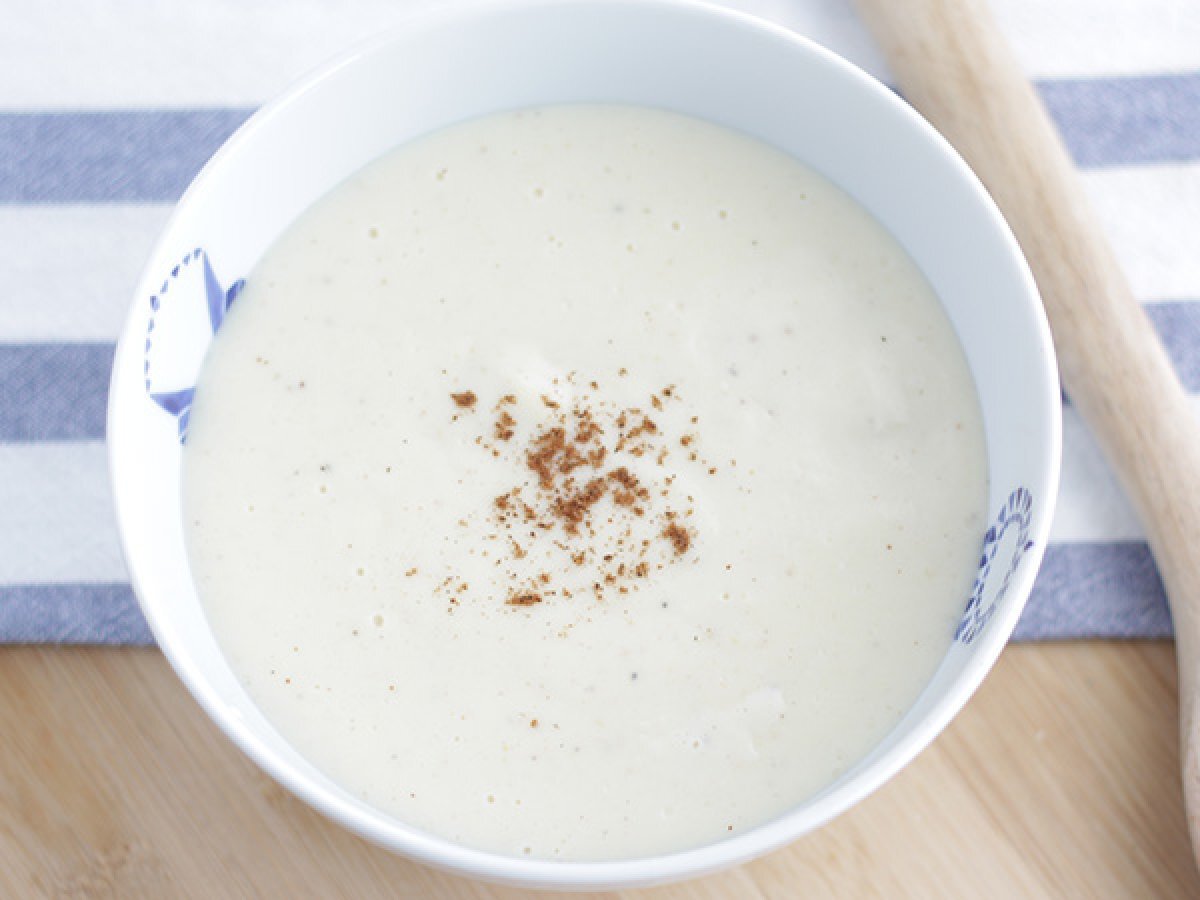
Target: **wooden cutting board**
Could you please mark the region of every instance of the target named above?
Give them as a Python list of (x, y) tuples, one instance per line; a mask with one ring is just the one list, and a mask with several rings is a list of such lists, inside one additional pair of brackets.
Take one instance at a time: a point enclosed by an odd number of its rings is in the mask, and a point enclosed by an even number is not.
[[(899, 777), (828, 827), (766, 858), (728, 873), (664, 888), (615, 896), (689, 900), (704, 898), (883, 898), (1197, 897), (1200, 887), (1187, 840), (1179, 785), (1174, 654), (1170, 643), (1028, 645), (1009, 648), (975, 699), (942, 737)], [(186, 897), (509, 898), (548, 895), (491, 887), (427, 869), (378, 850), (324, 820), (265, 777), (212, 726), (155, 650), (0, 648), (0, 897)]]

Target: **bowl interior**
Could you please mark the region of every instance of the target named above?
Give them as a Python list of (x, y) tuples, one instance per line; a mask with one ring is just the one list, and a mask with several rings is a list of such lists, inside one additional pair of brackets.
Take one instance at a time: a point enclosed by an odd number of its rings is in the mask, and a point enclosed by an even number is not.
[[(259, 113), (219, 152), (186, 194), (148, 265), (119, 346), (112, 383), (109, 437), (118, 518), (134, 585), (160, 644), (189, 687), (220, 725), (267, 770), (320, 809), (372, 839), (432, 863), (495, 879), (552, 887), (647, 883), (706, 871), (760, 854), (821, 823), (877, 787), (934, 737), (972, 692), (1007, 640), (1027, 595), (1047, 537), (1057, 483), (1060, 396), (1048, 332), (1030, 275), (1011, 236), (982, 188), (949, 147), (899, 99), (852, 66), (789, 33), (729, 12), (659, 0), (531, 2), (435, 13), (332, 64)], [(522, 106), (589, 101), (626, 103), (670, 109), (728, 126), (784, 149), (830, 178), (871, 211), (903, 245), (935, 288), (960, 338), (980, 394), (990, 463), (990, 530), (981, 554), (980, 575), (951, 650), (919, 701), (882, 745), (827, 790), (780, 820), (707, 848), (650, 860), (579, 864), (507, 859), (460, 848), (406, 827), (362, 804), (313, 769), (273, 731), (241, 689), (214, 642), (189, 577), (180, 505), (180, 439), (195, 378), (212, 335), (244, 276), (276, 238), (304, 209), (351, 173), (401, 142), (459, 120)]]

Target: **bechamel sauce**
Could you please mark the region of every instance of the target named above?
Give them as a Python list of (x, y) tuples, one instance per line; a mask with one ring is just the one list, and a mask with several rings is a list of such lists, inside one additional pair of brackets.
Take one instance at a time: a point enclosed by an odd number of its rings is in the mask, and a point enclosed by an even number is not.
[[(822, 789), (872, 748), (912, 704), (947, 650), (971, 583), (985, 504), (986, 462), (976, 393), (960, 349), (934, 294), (893, 238), (840, 190), (784, 154), (733, 132), (674, 114), (623, 107), (572, 106), (500, 115), (459, 125), (400, 148), (355, 175), (306, 212), (261, 260), (210, 351), (192, 410), (183, 481), (193, 573), (219, 643), (260, 709), (310, 761), (357, 796), (411, 824), (480, 849), (575, 860), (641, 856), (697, 846), (765, 822)], [(605, 430), (580, 446), (605, 457), (562, 475), (552, 454), (549, 488), (528, 465), (557, 421), (570, 443), (581, 414)], [(602, 482), (574, 528), (561, 514), (566, 478)], [(644, 418), (654, 424), (617, 451), (615, 443)], [(642, 494), (618, 496), (628, 474)], [(668, 540), (669, 523), (680, 524), (686, 540)]]

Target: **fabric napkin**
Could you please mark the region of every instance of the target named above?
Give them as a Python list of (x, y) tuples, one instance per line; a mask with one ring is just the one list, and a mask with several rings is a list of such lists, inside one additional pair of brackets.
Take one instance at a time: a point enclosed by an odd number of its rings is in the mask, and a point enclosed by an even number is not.
[[(251, 5), (229, 0), (170, 4), (0, 0), (0, 228), (0, 641), (142, 643), (152, 640), (129, 588), (113, 525), (104, 448), (105, 394), (113, 344), (142, 264), (173, 203), (202, 163), (253, 109), (296, 77), (347, 45), (394, 23), (432, 0), (265, 0)], [(992, 0), (1000, 23), (1063, 133), (1118, 256), (1191, 392), (1200, 393), (1200, 2), (1184, 0)], [(1043, 570), (1016, 636), (1020, 639), (1165, 636), (1171, 632), (1161, 585), (1134, 514), (1078, 415), (1066, 402), (1063, 490)], [(887, 81), (887, 70), (846, 0), (737, 0), (732, 5), (810, 36)]]

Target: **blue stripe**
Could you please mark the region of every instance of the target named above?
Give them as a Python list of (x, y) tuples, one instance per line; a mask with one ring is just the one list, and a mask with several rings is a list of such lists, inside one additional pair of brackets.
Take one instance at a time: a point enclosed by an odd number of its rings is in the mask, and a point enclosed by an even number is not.
[[(1162, 586), (1145, 543), (1051, 544), (1028, 605), (1013, 637), (1017, 641), (1055, 640), (1077, 638), (1158, 638), (1171, 636), (1171, 624)], [(89, 583), (24, 585), (0, 588), (0, 643), (40, 642), (123, 644), (146, 644), (154, 642), (128, 583)]]
[[(76, 112), (12, 112), (0, 114), (0, 204), (107, 203), (155, 203), (175, 201), (204, 162), (253, 110), (242, 108)], [(1079, 166), (1093, 167), (1200, 160), (1200, 73), (1177, 75), (1058, 79), (1039, 82), (1038, 88)]]
[(1191, 393), (1200, 393), (1200, 301), (1163, 301), (1145, 304), (1145, 308), (1161, 338), (1184, 387)]
[(1015, 641), (1097, 638), (1159, 638), (1172, 636), (1172, 628), (1164, 590), (1148, 546), (1142, 542), (1054, 544), (1049, 546), (1028, 604), (1014, 634)]
[(202, 109), (0, 114), (0, 204), (105, 203), (141, 203), (174, 202), (208, 158), (252, 112), (246, 109)]
[(21, 643), (151, 644), (154, 640), (128, 583), (66, 583), (0, 587), (0, 642)]
[(1174, 75), (1073, 79), (1045, 81), (1038, 84), (1040, 94), (1077, 164), (1082, 167), (1100, 167), (1189, 161), (1200, 159), (1200, 72), (1187, 75)]
[(92, 440), (102, 438), (105, 430), (107, 388), (114, 350), (113, 344), (70, 343), (0, 345), (0, 385), (4, 386), (0, 399), (0, 442), (66, 440)]
[[(96, 440), (104, 437), (108, 379), (114, 350), (111, 344), (85, 343), (0, 344), (0, 384), (5, 387), (0, 399), (0, 443), (64, 440)], [(1169, 301), (1146, 304), (1146, 309), (1159, 332), (1188, 392), (1200, 393), (1200, 301)]]

